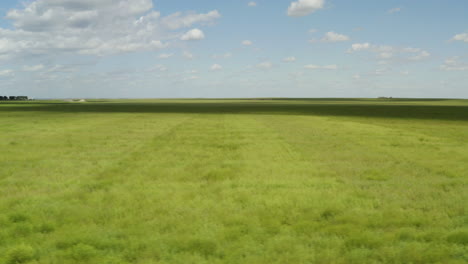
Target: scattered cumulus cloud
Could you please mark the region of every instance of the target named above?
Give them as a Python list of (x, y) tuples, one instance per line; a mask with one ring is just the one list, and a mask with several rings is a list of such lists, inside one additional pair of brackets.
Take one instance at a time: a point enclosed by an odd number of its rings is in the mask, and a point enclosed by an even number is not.
[(197, 80), (201, 78), (197, 75), (192, 75), (187, 77), (186, 77), (182, 80), (185, 81)]
[(358, 51), (366, 50), (370, 49), (371, 46), (370, 43), (354, 43), (356, 44), (352, 44), (351, 49), (347, 51), (350, 53)]
[(9, 77), (14, 75), (14, 74), (13, 70), (0, 70), (0, 77)]
[(337, 70), (338, 68), (338, 66), (336, 65), (326, 65), (320, 66), (322, 65), (318, 65), (308, 64), (310, 65), (305, 65), (304, 68), (312, 70)]
[(312, 34), (318, 32), (318, 30), (316, 29), (311, 29), (307, 32)]
[(201, 40), (205, 38), (204, 32), (199, 29), (196, 28), (189, 31), (182, 35), (180, 39), (186, 41), (197, 40)]
[(224, 68), (220, 65), (218, 64), (214, 64), (211, 66), (211, 70), (214, 71), (218, 71), (223, 69)]
[(468, 64), (460, 62), (459, 59), (459, 57), (452, 57), (447, 59), (446, 59), (444, 63), (440, 67), (441, 70), (446, 71), (468, 71)]
[(288, 57), (287, 57), (283, 59), (283, 62), (295, 62), (297, 60), (296, 57), (292, 56)]
[(164, 54), (160, 54), (159, 57), (161, 59), (167, 59), (172, 57), (175, 55), (172, 53), (162, 53)]
[(161, 24), (166, 27), (172, 30), (176, 30), (182, 28), (187, 28), (193, 25), (198, 23), (204, 25), (209, 25), (215, 23), (213, 22), (222, 17), (218, 10), (214, 10), (207, 13), (203, 14), (204, 13), (198, 14), (194, 12), (183, 13), (181, 12), (177, 12), (161, 19)]
[(194, 55), (191, 53), (187, 51), (184, 51), (182, 55), (185, 59), (191, 60), (194, 59)]
[(240, 43), (245, 46), (249, 46), (253, 45), (253, 42), (249, 40), (245, 40)]
[(157, 65), (156, 65), (148, 69), (150, 70), (147, 71), (152, 72), (164, 72), (168, 71), (168, 68), (164, 65), (159, 64)]
[(408, 59), (415, 61), (419, 61), (430, 57), (432, 55), (428, 52), (423, 50), (419, 51), (416, 51), (417, 55), (411, 57)]
[(196, 24), (204, 25), (212, 23), (221, 16), (217, 10), (206, 13), (180, 12), (164, 17), (159, 12), (155, 11), (152, 0), (123, 0), (119, 1), (109, 0), (38, 0), (26, 2), (19, 8), (8, 11), (5, 18), (11, 21), (13, 28), (0, 28), (0, 59), (12, 59), (19, 56), (37, 55), (54, 56), (69, 53), (100, 56), (141, 51), (156, 51), (168, 47), (177, 35), (179, 30), (190, 27)]
[(252, 1), (248, 3), (248, 6), (251, 7), (256, 7), (257, 5), (257, 3)]
[(464, 41), (462, 42), (468, 43), (468, 33), (463, 33), (455, 35), (452, 39), (454, 41)]
[(332, 43), (349, 41), (350, 39), (348, 36), (341, 34), (336, 33), (332, 31), (328, 32), (327, 32), (323, 38), (322, 37), (321, 41), (327, 43)]
[(380, 76), (390, 72), (391, 71), (387, 68), (377, 68), (379, 69), (376, 69), (372, 72), (368, 75)]
[(23, 67), (23, 70), (29, 72), (34, 72), (39, 71), (45, 68), (46, 67), (42, 64), (38, 64), (38, 65), (27, 66), (27, 65)]
[(398, 8), (393, 8), (389, 10), (388, 11), (389, 14), (392, 14), (400, 12), (403, 10), (401, 7), (396, 7)]
[(260, 63), (256, 65), (257, 68), (265, 70), (270, 69), (274, 66), (273, 65), (271, 62), (267, 61)]
[(228, 52), (227, 53), (221, 54), (216, 54), (212, 55), (212, 58), (215, 59), (227, 59), (232, 57), (232, 53)]
[(406, 76), (410, 74), (410, 72), (408, 71), (401, 71), (400, 73), (401, 75), (405, 75)]
[(373, 45), (369, 43), (356, 43), (351, 45), (351, 48), (346, 52), (352, 53), (364, 51), (368, 51), (374, 53), (377, 59), (379, 59), (379, 65), (388, 64), (388, 60), (394, 59), (410, 61), (420, 61), (428, 58), (432, 55), (427, 51), (423, 50), (419, 48), (415, 48), (411, 47), (403, 48), (385, 45)]
[(310, 14), (320, 9), (324, 8), (325, 2), (324, 0), (299, 0), (291, 3), (289, 7), (287, 12), (288, 16), (297, 17), (305, 16)]

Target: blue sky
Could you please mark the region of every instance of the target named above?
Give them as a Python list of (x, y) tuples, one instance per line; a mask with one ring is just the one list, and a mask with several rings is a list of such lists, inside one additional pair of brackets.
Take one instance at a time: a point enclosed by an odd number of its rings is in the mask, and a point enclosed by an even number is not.
[(374, 97), (378, 96), (468, 98), (468, 2), (455, 0), (392, 0), (386, 1), (364, 0), (276, 0), (238, 1), (200, 0), (50, 0), (20, 1), (6, 0), (0, 2), (0, 95), (26, 95), (37, 98), (129, 98), (272, 97)]

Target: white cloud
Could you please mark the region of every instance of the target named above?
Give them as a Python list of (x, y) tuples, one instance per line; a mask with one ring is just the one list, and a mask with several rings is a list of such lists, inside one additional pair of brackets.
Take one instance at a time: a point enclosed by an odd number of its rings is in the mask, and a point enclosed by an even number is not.
[(408, 59), (415, 61), (419, 61), (430, 57), (432, 55), (428, 52), (423, 50), (421, 51), (419, 51), (417, 55), (411, 57)]
[(297, 60), (296, 57), (290, 56), (291, 57), (287, 57), (283, 59), (283, 62), (295, 62)]
[(401, 75), (405, 75), (406, 76), (410, 74), (410, 72), (408, 71), (401, 71), (400, 73)]
[(326, 70), (337, 70), (338, 68), (338, 66), (336, 65), (325, 65), (323, 66), (310, 64), (309, 65), (305, 65), (304, 68), (313, 70), (317, 70), (321, 69)]
[(156, 65), (148, 69), (150, 70), (147, 71), (152, 72), (164, 72), (168, 71), (168, 68), (164, 65), (159, 64), (157, 65)]
[(197, 23), (206, 24), (211, 24), (217, 19), (221, 17), (221, 15), (216, 9), (205, 14), (199, 14), (192, 12), (185, 14), (178, 12), (168, 16), (161, 19), (161, 24), (168, 28), (173, 30), (183, 28), (187, 28)]
[(245, 46), (249, 46), (253, 45), (253, 42), (249, 40), (244, 40), (244, 42), (243, 40), (241, 44)]
[(462, 41), (468, 43), (468, 33), (460, 33), (462, 34), (458, 34), (453, 37), (452, 40), (457, 41)]
[(203, 25), (212, 23), (221, 16), (216, 10), (203, 14), (188, 12), (183, 13), (179, 12), (162, 18), (160, 13), (153, 9), (153, 0), (122, 0), (118, 1), (110, 0), (36, 0), (26, 2), (21, 8), (9, 10), (5, 17), (12, 22), (13, 29), (0, 28), (0, 58), (6, 59), (29, 55), (43, 55), (56, 56), (66, 53), (72, 53), (102, 56), (106, 55), (139, 51), (154, 51), (166, 48), (179, 32), (173, 31), (199, 24)]
[(393, 14), (393, 13), (397, 13), (402, 11), (402, 8), (398, 7), (397, 8), (393, 8), (389, 10), (388, 9), (388, 13)]
[[(378, 54), (378, 58), (380, 59), (384, 59), (383, 60), (392, 58), (395, 55), (391, 52), (380, 52), (382, 53)], [(384, 64), (383, 62), (382, 64)]]
[(391, 71), (387, 68), (379, 68), (370, 73), (370, 75), (380, 76), (385, 74), (386, 73), (390, 72)]
[(388, 60), (411, 61), (420, 61), (428, 58), (432, 55), (428, 52), (419, 48), (408, 47), (404, 48), (396, 47), (385, 45), (372, 45), (369, 43), (357, 43), (352, 45), (348, 52), (349, 53), (364, 51), (369, 51), (375, 54), (376, 58), (379, 59), (379, 65), (388, 64)]
[(39, 71), (45, 68), (46, 67), (42, 64), (38, 64), (40, 65), (24, 66), (23, 69), (25, 71), (32, 72)]
[(214, 64), (211, 66), (211, 70), (214, 71), (218, 71), (223, 69), (224, 68), (220, 65), (218, 64)]
[(257, 5), (257, 3), (252, 1), (248, 3), (248, 6), (251, 7), (256, 7)]
[(196, 80), (200, 79), (200, 77), (196, 75), (193, 75), (189, 76), (183, 79), (183, 81)]
[(315, 33), (319, 31), (316, 29), (310, 29), (308, 32), (312, 34), (313, 33)]
[(348, 36), (341, 34), (336, 33), (332, 31), (331, 32), (327, 32), (323, 38), (320, 40), (323, 42), (328, 42), (332, 43), (337, 42), (342, 42), (349, 41), (350, 39)]
[(364, 50), (368, 50), (370, 47), (371, 46), (370, 43), (354, 43), (356, 44), (352, 44), (351, 49), (347, 51), (351, 53), (352, 52), (360, 51)]
[(14, 75), (14, 74), (13, 70), (0, 70), (0, 77), (9, 77)]
[(460, 62), (459, 59), (459, 57), (452, 57), (447, 59), (446, 59), (444, 63), (440, 67), (441, 70), (446, 71), (468, 71), (468, 64)]
[(172, 57), (175, 55), (172, 53), (162, 53), (164, 54), (160, 54), (159, 57), (161, 59), (167, 59)]
[(224, 54), (213, 54), (212, 57), (214, 59), (227, 59), (232, 57), (232, 53), (228, 52)]
[(62, 65), (58, 64), (45, 69), (45, 73), (68, 73), (75, 72), (78, 70), (78, 66), (76, 65)]
[(290, 16), (296, 17), (305, 16), (310, 14), (320, 9), (324, 8), (324, 0), (299, 0), (291, 3), (288, 9), (287, 14)]
[(205, 38), (204, 32), (199, 29), (196, 28), (189, 31), (182, 35), (180, 39), (185, 41), (196, 40), (201, 40)]
[(267, 70), (265, 69), (270, 69), (274, 66), (273, 65), (271, 62), (267, 61), (260, 63), (256, 65), (257, 68)]
[(194, 55), (191, 53), (187, 51), (184, 51), (182, 55), (185, 59), (191, 60), (194, 59)]

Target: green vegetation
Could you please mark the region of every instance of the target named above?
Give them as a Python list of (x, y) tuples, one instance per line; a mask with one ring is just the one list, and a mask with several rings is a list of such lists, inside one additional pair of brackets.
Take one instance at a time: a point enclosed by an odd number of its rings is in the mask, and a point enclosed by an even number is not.
[(87, 263), (105, 264), (198, 263), (468, 263), (468, 100), (448, 100), (292, 99), (283, 100), (115, 100), (80, 103), (50, 102), (0, 102), (0, 263), (12, 264)]

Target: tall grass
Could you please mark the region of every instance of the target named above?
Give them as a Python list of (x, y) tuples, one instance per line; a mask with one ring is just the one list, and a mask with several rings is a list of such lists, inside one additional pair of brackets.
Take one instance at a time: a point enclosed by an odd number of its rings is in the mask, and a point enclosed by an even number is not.
[(468, 101), (452, 101), (292, 100), (261, 100), (185, 101), (119, 101), (67, 104), (56, 102), (0, 105), (0, 263), (311, 263), (466, 263), (468, 259), (467, 175), (468, 169)]

